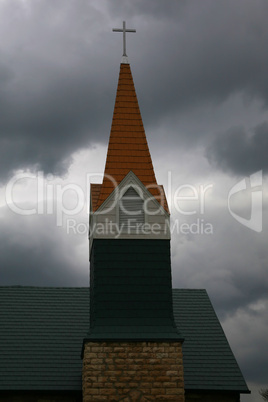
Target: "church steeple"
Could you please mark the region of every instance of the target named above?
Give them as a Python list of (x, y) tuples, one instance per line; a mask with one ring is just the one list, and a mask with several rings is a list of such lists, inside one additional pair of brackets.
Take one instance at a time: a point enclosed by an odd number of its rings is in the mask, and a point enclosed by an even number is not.
[[(158, 185), (156, 179), (143, 125), (133, 80), (125, 49), (125, 35), (127, 31), (124, 22), (123, 26), (124, 42), (123, 58), (121, 64), (103, 182), (91, 185), (90, 228), (89, 242), (90, 246), (90, 323), (89, 334), (84, 340), (83, 348), (84, 358), (84, 378), (83, 387), (84, 401), (95, 400), (91, 389), (92, 383), (90, 379), (93, 375), (95, 384), (104, 377), (110, 392), (114, 392), (115, 374), (120, 380), (120, 392), (106, 394), (117, 400), (143, 400), (142, 395), (148, 395), (148, 382), (155, 378), (158, 389), (151, 392), (149, 397), (158, 395), (159, 381), (161, 381), (161, 395), (178, 402), (184, 402), (182, 359), (182, 337), (174, 323), (173, 309), (170, 252), (170, 217), (163, 187)], [(91, 359), (94, 352), (100, 352), (97, 359)], [(102, 397), (101, 386), (96, 391)], [(169, 388), (172, 381), (172, 389)]]

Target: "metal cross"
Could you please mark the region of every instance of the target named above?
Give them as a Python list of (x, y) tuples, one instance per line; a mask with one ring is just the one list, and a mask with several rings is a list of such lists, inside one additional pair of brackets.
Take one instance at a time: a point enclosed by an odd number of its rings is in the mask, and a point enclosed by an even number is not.
[(126, 49), (126, 32), (131, 32), (135, 33), (137, 31), (134, 29), (126, 29), (126, 23), (127, 22), (123, 21), (123, 29), (116, 28), (112, 30), (114, 31), (112, 32), (123, 32), (123, 56), (126, 56), (127, 58)]

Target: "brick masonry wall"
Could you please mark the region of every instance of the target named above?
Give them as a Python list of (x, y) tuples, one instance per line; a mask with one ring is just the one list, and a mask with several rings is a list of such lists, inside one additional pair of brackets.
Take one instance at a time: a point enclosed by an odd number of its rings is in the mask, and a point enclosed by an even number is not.
[(120, 401), (127, 402), (138, 401), (142, 402), (149, 401), (169, 401), (184, 402), (184, 389), (183, 372), (182, 347), (180, 342), (88, 342), (85, 344), (83, 364), (83, 402), (96, 401)]

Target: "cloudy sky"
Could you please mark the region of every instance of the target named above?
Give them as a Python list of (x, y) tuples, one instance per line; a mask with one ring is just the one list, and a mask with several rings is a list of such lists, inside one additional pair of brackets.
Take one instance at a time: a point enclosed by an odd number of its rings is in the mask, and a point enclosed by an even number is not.
[[(267, 386), (268, 358), (268, 251), (267, 247), (268, 185), (268, 74), (268, 0), (184, 0), (176, 1), (146, 0), (98, 0), (0, 0), (0, 271), (0, 285), (87, 286), (89, 275), (87, 230), (89, 181), (100, 182), (104, 167), (122, 50), (122, 34), (112, 32), (112, 28), (121, 27), (124, 19), (128, 27), (137, 29), (137, 34), (127, 34), (127, 49), (148, 140), (158, 182), (165, 185), (171, 211), (173, 286), (207, 289), (252, 393), (241, 400), (246, 402), (261, 401), (258, 390)], [(192, 200), (181, 200), (188, 195)]]

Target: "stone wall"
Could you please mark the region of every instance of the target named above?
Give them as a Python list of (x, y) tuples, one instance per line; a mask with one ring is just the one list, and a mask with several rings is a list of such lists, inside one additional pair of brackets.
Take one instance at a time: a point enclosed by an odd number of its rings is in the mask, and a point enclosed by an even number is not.
[(87, 342), (84, 349), (83, 368), (83, 402), (96, 401), (122, 401), (126, 402), (137, 401), (143, 402), (148, 401), (169, 401), (184, 402), (184, 389), (183, 372), (182, 349), (180, 342)]

